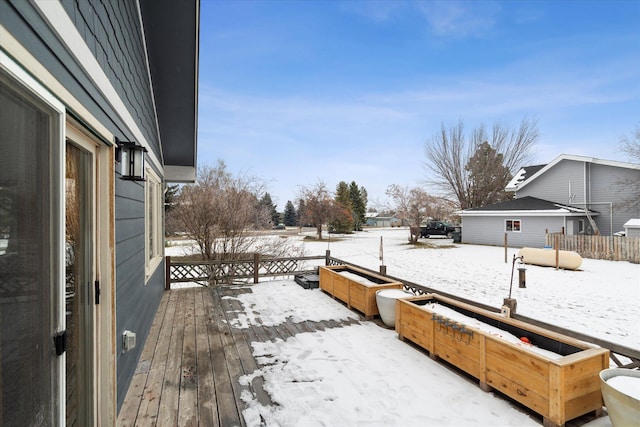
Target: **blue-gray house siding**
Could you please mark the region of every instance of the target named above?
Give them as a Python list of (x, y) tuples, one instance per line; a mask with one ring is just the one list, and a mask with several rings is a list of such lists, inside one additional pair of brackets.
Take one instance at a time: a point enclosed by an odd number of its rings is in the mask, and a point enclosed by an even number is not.
[(126, 105), (146, 139), (151, 145), (156, 155), (160, 155), (157, 126), (145, 51), (136, 3), (132, 1), (113, 1), (109, 0), (79, 1), (67, 0), (62, 3), (78, 30), (119, 95)]

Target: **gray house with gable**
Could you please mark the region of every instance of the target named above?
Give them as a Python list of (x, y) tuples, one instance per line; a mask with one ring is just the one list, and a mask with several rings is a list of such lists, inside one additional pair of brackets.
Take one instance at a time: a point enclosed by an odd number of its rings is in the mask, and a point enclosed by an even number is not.
[(545, 231), (571, 234), (594, 234), (609, 235), (623, 229), (624, 224), (631, 218), (638, 217), (637, 206), (633, 199), (637, 194), (636, 188), (640, 183), (640, 165), (571, 155), (561, 155), (548, 164), (525, 167), (518, 172), (505, 189), (515, 192), (513, 200), (478, 208), (469, 209), (458, 212), (462, 219), (462, 241), (467, 243), (497, 245), (502, 245), (506, 232), (509, 245), (517, 247), (527, 246), (542, 247), (545, 242)]

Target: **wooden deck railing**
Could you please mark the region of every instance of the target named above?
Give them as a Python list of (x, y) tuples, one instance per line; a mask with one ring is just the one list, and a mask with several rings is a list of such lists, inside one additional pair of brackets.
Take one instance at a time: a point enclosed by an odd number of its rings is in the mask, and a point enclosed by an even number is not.
[(258, 283), (260, 277), (267, 277), (288, 276), (316, 271), (319, 263), (325, 264), (327, 256), (312, 256), (277, 258), (260, 256), (257, 252), (252, 259), (238, 260), (173, 260), (170, 256), (166, 256), (166, 285), (168, 289), (171, 283), (193, 282), (206, 286), (224, 283), (233, 283), (240, 280), (252, 279), (254, 283)]
[[(392, 280), (402, 282), (405, 289), (409, 290), (418, 295), (430, 293), (434, 293), (490, 311), (498, 313), (500, 309), (439, 290), (402, 279), (387, 275), (385, 266), (381, 266), (378, 272), (341, 259), (331, 257), (329, 249), (324, 256), (316, 256), (281, 258), (262, 258), (258, 255), (254, 256), (253, 260), (235, 261), (172, 261), (170, 257), (166, 257), (166, 287), (170, 289), (170, 283), (185, 282), (197, 282), (203, 284), (232, 283), (236, 280), (242, 280), (253, 279), (253, 283), (258, 283), (260, 277), (289, 276), (308, 273), (316, 273), (319, 265), (351, 265), (370, 272), (384, 275)], [(611, 358), (618, 367), (633, 368), (640, 368), (640, 350), (635, 349), (578, 332), (553, 325), (531, 318), (517, 314), (512, 314), (513, 318), (562, 334), (609, 349), (611, 353)]]
[(593, 235), (568, 235), (560, 233), (547, 233), (545, 239), (546, 245), (561, 250), (575, 251), (583, 257), (588, 258), (621, 261), (627, 261), (635, 263), (640, 263), (640, 237), (628, 237)]

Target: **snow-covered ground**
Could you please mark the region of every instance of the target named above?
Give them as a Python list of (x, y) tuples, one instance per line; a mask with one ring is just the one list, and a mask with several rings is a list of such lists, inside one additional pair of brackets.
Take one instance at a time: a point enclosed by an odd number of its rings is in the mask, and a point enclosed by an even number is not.
[[(578, 272), (530, 265), (526, 266), (526, 288), (518, 288), (518, 270), (514, 274), (512, 295), (517, 301), (517, 313), (640, 350), (640, 264), (590, 259), (585, 258)], [(323, 254), (326, 249), (330, 250), (332, 256), (375, 270), (379, 270), (380, 236), (383, 241), (383, 260), (387, 268), (387, 274), (495, 307), (500, 307), (509, 293), (513, 254), (517, 255), (518, 249), (509, 248), (505, 264), (504, 248), (472, 245), (452, 245), (449, 239), (420, 239), (420, 243), (432, 244), (434, 248), (412, 246), (408, 244), (408, 231), (404, 229), (370, 229), (332, 242), (304, 242), (305, 252), (310, 255)]]
[[(540, 425), (541, 418), (518, 409), (503, 398), (482, 391), (475, 382), (447, 368), (409, 345), (398, 340), (395, 332), (370, 322), (317, 332), (299, 334), (285, 341), (254, 343), (253, 350), (261, 368), (242, 380), (249, 382), (255, 376), (263, 376), (265, 386), (276, 405), (261, 406), (250, 393), (243, 396), (249, 407), (244, 414), (248, 425), (287, 426), (513, 426)], [(635, 348), (640, 348), (640, 265), (585, 259), (579, 271), (566, 271), (527, 265), (527, 288), (519, 288), (515, 274), (512, 295), (518, 302), (518, 313)], [(380, 239), (382, 235), (384, 261), (388, 274), (497, 307), (508, 294), (511, 272), (511, 259), (517, 250), (509, 248), (506, 265), (502, 248), (450, 244), (450, 240), (429, 240), (435, 248), (418, 248), (407, 244), (408, 231), (404, 229), (376, 229), (322, 242), (311, 242), (295, 237), (308, 255), (321, 255), (329, 248), (332, 256), (377, 270), (380, 264)], [(232, 323), (232, 327), (245, 328), (252, 324), (278, 324), (288, 319), (293, 321), (359, 318), (354, 313), (319, 290), (305, 290), (290, 280), (275, 280), (252, 285), (252, 292), (237, 297), (245, 308)], [(607, 416), (588, 422), (587, 427), (607, 427), (612, 424)], [(181, 254), (184, 248), (171, 246), (166, 253), (172, 255)]]

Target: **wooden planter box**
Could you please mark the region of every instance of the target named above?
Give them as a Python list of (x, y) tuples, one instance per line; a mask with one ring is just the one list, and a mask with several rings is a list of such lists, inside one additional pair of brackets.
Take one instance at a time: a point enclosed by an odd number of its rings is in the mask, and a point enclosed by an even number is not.
[[(378, 308), (376, 302), (376, 291), (381, 289), (394, 288), (402, 289), (403, 286), (401, 282), (392, 281), (381, 275), (371, 273), (353, 266), (338, 265), (338, 266), (319, 267), (320, 285), (321, 289), (334, 297), (346, 303), (349, 308), (355, 309), (363, 313), (366, 319), (370, 319), (379, 314)], [(356, 276), (348, 277), (340, 273), (346, 272)]]
[[(396, 330), (402, 340), (410, 340), (428, 351), (433, 359), (441, 358), (478, 379), (481, 387), (488, 392), (492, 387), (542, 415), (545, 426), (563, 426), (565, 422), (592, 411), (601, 412), (603, 404), (598, 374), (601, 370), (609, 367), (609, 351), (569, 337), (435, 294), (399, 299), (396, 304)], [(490, 328), (497, 328), (505, 332), (501, 338), (495, 331), (490, 332)], [(523, 344), (520, 339), (525, 336), (533, 345)], [(484, 323), (477, 326), (477, 321)]]

